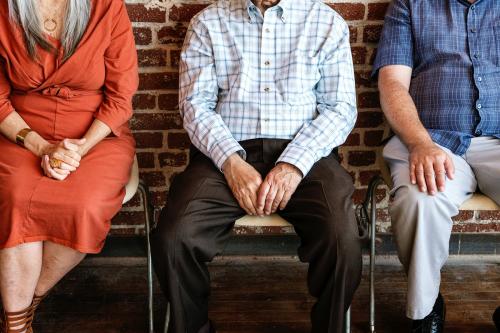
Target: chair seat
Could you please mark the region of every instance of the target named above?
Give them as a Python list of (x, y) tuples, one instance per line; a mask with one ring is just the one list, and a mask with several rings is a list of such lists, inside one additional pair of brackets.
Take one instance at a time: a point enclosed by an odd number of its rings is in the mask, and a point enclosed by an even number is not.
[(261, 217), (255, 216), (245, 216), (241, 219), (237, 220), (235, 226), (238, 227), (289, 227), (292, 225), (277, 214), (273, 214), (273, 215)]
[(123, 204), (127, 203), (129, 201), (133, 198), (137, 191), (139, 183), (139, 171), (137, 158), (135, 155), (133, 165), (131, 171), (130, 179), (128, 183), (125, 188), (125, 192), (126, 192), (125, 196), (123, 200)]
[(474, 194), (472, 198), (468, 200), (460, 206), (460, 210), (499, 210), (500, 208), (493, 200), (486, 196), (485, 195), (476, 193), (477, 194)]

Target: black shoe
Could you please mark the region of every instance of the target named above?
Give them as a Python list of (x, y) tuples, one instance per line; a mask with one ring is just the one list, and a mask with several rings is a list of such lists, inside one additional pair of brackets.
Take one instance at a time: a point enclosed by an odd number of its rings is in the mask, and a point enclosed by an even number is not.
[(494, 313), (493, 316), (493, 320), (497, 329), (498, 332), (500, 333), (500, 307), (498, 307)]
[(412, 324), (411, 333), (442, 333), (443, 331), (445, 319), (446, 309), (444, 300), (441, 294), (439, 294), (431, 313), (421, 320), (413, 320)]

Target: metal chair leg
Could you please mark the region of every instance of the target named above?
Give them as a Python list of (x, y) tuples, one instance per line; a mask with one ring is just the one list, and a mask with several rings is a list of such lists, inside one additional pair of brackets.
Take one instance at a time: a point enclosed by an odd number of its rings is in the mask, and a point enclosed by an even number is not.
[(375, 333), (375, 277), (376, 243), (376, 222), (377, 218), (376, 213), (377, 204), (376, 199), (376, 190), (378, 186), (384, 183), (383, 179), (380, 177), (375, 177), (371, 182), (367, 194), (367, 198), (365, 202), (365, 209), (369, 203), (370, 205), (370, 224), (369, 228), (370, 240), (370, 269), (369, 276), (370, 308), (370, 317), (369, 321), (370, 329), (370, 333)]
[(350, 306), (346, 313), (345, 318), (345, 333), (351, 333), (351, 308)]
[(170, 320), (170, 303), (167, 303), (166, 315), (165, 320), (164, 333), (168, 333), (169, 326)]
[(149, 191), (146, 185), (142, 182), (140, 182), (138, 189), (142, 196), (144, 204), (145, 220), (146, 241), (147, 255), (148, 289), (148, 325), (149, 333), (154, 333), (154, 325), (153, 290), (153, 272), (151, 250), (150, 242), (150, 238), (152, 210), (150, 198)]

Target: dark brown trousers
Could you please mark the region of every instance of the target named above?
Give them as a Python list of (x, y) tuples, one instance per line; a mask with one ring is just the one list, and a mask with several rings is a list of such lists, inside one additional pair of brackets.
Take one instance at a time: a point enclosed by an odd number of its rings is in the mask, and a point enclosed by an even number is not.
[[(234, 197), (223, 175), (205, 155), (193, 149), (190, 163), (186, 170), (175, 178), (171, 186), (167, 206), (163, 209), (158, 226), (152, 235), (153, 262), (162, 288), (171, 305), (172, 317), (169, 333), (196, 333), (208, 320), (208, 299), (210, 292), (210, 278), (206, 263), (222, 252), (227, 241), (230, 237), (234, 222), (245, 214)], [(278, 211), (281, 216), (292, 224), (302, 241), (298, 252), (300, 260), (309, 263), (308, 283), (309, 291), (317, 300), (311, 315), (313, 333), (340, 333), (344, 324), (344, 317), (360, 281), (361, 271), (361, 246), (353, 210), (351, 197), (354, 189), (351, 177), (339, 164), (336, 154), (319, 160), (303, 180), (284, 211)], [(241, 142), (247, 154), (247, 161), (265, 177), (289, 142), (285, 140), (258, 139)]]

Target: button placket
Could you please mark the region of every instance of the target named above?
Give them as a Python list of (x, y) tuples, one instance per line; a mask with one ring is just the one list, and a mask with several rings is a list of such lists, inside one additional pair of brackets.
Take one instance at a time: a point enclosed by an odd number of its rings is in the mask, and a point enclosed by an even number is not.
[(273, 15), (267, 10), (264, 15), (261, 38), (261, 47), (259, 51), (260, 77), (262, 96), (260, 103), (261, 104), (260, 111), (261, 134), (264, 135), (270, 133), (269, 122), (270, 115), (268, 113), (268, 107), (262, 107), (262, 105), (271, 105), (275, 95), (276, 89), (273, 83), (274, 81), (274, 74), (271, 65), (271, 55), (275, 48), (274, 28), (272, 30), (272, 21)]

